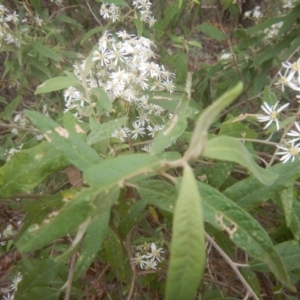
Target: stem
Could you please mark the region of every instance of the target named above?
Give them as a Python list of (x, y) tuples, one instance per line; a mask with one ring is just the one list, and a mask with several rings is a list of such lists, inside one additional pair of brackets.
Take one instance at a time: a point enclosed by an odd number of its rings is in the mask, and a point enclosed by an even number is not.
[(208, 241), (219, 253), (225, 260), (229, 265), (237, 276), (247, 291), (248, 293), (252, 295), (253, 299), (258, 300), (259, 300), (258, 296), (255, 293), (251, 287), (248, 283), (244, 278), (238, 269), (237, 265), (231, 259), (218, 245), (206, 232), (205, 235), (205, 236)]

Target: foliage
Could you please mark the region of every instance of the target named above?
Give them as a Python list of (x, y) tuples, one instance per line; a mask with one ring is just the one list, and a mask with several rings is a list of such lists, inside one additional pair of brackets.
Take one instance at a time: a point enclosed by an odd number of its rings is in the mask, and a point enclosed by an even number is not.
[[(215, 1), (213, 8), (225, 17), (220, 23), (204, 17), (211, 8), (200, 1), (152, 1), (143, 0), (77, 1), (31, 1), (0, 4), (1, 52), (3, 63), (0, 103), (1, 112), (0, 177), (1, 206), (17, 217), (3, 220), (0, 248), (3, 257), (13, 251), (21, 256), (7, 275), (4, 285), (10, 294), (3, 295), (4, 299), (125, 299), (262, 299), (266, 293), (276, 299), (296, 299), (300, 277), (299, 246), (300, 234), (299, 173), (300, 132), (298, 100), (300, 88), (299, 27), (300, 4), (295, 1), (276, 2), (272, 11), (266, 6), (242, 7), (243, 1)], [(217, 53), (209, 51), (208, 43), (223, 49)], [(267, 287), (262, 286), (267, 275), (270, 281)]]

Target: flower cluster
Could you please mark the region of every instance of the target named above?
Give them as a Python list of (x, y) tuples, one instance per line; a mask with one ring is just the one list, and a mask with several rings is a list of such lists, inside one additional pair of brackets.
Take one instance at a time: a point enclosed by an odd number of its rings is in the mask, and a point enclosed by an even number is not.
[(293, 0), (283, 0), (282, 3), (282, 8), (286, 9), (290, 9), (294, 8), (295, 4), (295, 1)]
[[(297, 92), (300, 92), (300, 57), (298, 60), (292, 63), (288, 61), (281, 64), (285, 70), (283, 75), (280, 71), (279, 73), (280, 79), (274, 84), (281, 86), (281, 90), (284, 92), (286, 87), (290, 88)], [(293, 162), (295, 158), (300, 152), (300, 143), (296, 143), (300, 140), (300, 123), (295, 122), (294, 127), (295, 125), (296, 130), (290, 130), (286, 135), (291, 139), (286, 140), (284, 145), (277, 145), (277, 147), (280, 151), (276, 153), (281, 156), (280, 160), (284, 163), (288, 162), (290, 160)], [(279, 130), (280, 126), (278, 117), (283, 110), (288, 107), (289, 103), (284, 104), (279, 108), (277, 108), (279, 102), (275, 102), (277, 103), (271, 107), (268, 103), (264, 103), (261, 107), (265, 114), (263, 115), (259, 115), (257, 118), (259, 122), (268, 122), (264, 128), (269, 127), (272, 123), (276, 123), (276, 129)], [(297, 98), (300, 98), (298, 94)]]
[(263, 13), (260, 11), (260, 7), (258, 6), (257, 6), (252, 10), (246, 11), (244, 14), (244, 18), (248, 18), (257, 20), (262, 18), (263, 17)]
[(145, 270), (157, 269), (157, 264), (163, 260), (163, 257), (160, 255), (164, 253), (164, 250), (161, 248), (157, 248), (155, 243), (145, 243), (142, 245), (136, 246), (136, 249), (135, 256), (132, 260), (133, 264), (139, 265), (140, 269)]
[(274, 24), (269, 28), (267, 28), (263, 31), (265, 35), (264, 38), (266, 41), (270, 41), (278, 37), (279, 29), (282, 27), (283, 23), (284, 22), (279, 22)]
[[(151, 7), (152, 3), (148, 0), (135, 0), (131, 2), (134, 7), (134, 11), (138, 13), (140, 15), (140, 19), (141, 21), (146, 23), (151, 27), (153, 26), (156, 21), (153, 16), (151, 11)], [(111, 19), (113, 23), (121, 19), (121, 11), (120, 7), (114, 4), (104, 2), (101, 6), (100, 11), (100, 15), (105, 19)]]
[[(16, 11), (10, 12), (4, 5), (0, 4), (0, 47), (3, 43), (7, 44), (12, 44), (19, 48), (21, 44), (26, 42), (23, 39), (24, 34), (29, 30), (28, 24), (29, 20), (27, 18), (19, 19), (19, 15)], [(43, 20), (36, 16), (32, 19), (36, 26), (37, 24), (40, 28)]]
[(120, 116), (120, 107), (127, 116), (130, 108), (134, 108), (130, 111), (132, 115), (130, 128), (125, 126), (113, 132), (111, 136), (119, 139), (122, 143), (129, 137), (133, 139), (146, 136), (153, 138), (157, 132), (163, 129), (168, 113), (166, 110), (158, 105), (149, 102), (149, 96), (156, 91), (164, 91), (169, 93), (173, 93), (175, 87), (173, 81), (175, 75), (153, 61), (156, 56), (153, 50), (155, 45), (150, 39), (143, 37), (138, 37), (125, 31), (120, 31), (113, 35), (105, 32), (99, 40), (97, 47), (92, 54), (92, 67), (87, 75), (83, 75), (83, 71), (85, 67), (85, 61), (74, 66), (74, 73), (81, 82), (85, 81), (84, 85), (87, 87), (88, 92), (84, 93), (72, 86), (67, 89), (64, 94), (65, 102), (65, 112), (70, 111), (80, 120), (82, 116), (87, 116), (87, 108), (93, 108), (97, 107), (96, 100), (91, 97), (96, 90), (100, 88), (106, 92), (113, 106), (112, 110), (106, 113), (106, 117), (118, 110), (118, 116)]

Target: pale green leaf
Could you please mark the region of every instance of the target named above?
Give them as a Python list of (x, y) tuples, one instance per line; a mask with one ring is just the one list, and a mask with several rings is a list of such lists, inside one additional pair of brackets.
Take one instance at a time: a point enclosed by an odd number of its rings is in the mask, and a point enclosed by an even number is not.
[(79, 133), (83, 131), (79, 124), (76, 128), (78, 134), (72, 131), (68, 131), (50, 118), (46, 117), (42, 114), (32, 111), (25, 110), (25, 114), (31, 121), (44, 135), (49, 142), (75, 166), (79, 169), (83, 170), (94, 165), (102, 160), (95, 150), (86, 144), (82, 139), (79, 134)]
[(116, 184), (122, 186), (125, 181), (138, 175), (145, 174), (153, 172), (157, 170), (159, 166), (159, 160), (155, 157), (148, 154), (133, 154), (129, 155), (124, 155), (114, 158), (106, 160), (88, 169), (84, 173), (84, 179), (90, 184), (99, 187), (105, 187), (107, 188)]
[(204, 157), (214, 159), (229, 161), (237, 163), (245, 167), (257, 177), (263, 184), (267, 185), (271, 185), (278, 177), (278, 175), (266, 169), (261, 168), (256, 164), (251, 155), (241, 141), (231, 137), (223, 136), (219, 136), (208, 141), (205, 147), (203, 155)]
[(172, 118), (166, 125), (164, 129), (158, 133), (156, 137), (154, 138), (153, 143), (151, 149), (151, 154), (157, 154), (161, 152), (168, 147), (179, 138), (186, 128), (187, 124), (187, 118), (189, 114), (189, 110), (188, 99), (184, 98), (177, 109)]
[(87, 143), (88, 145), (92, 145), (103, 140), (110, 138), (112, 133), (116, 130), (120, 128), (121, 126), (125, 125), (127, 121), (127, 117), (122, 117), (120, 118), (114, 119), (106, 123), (100, 124), (93, 119), (94, 118), (90, 118), (90, 123), (91, 131), (88, 136), (87, 139)]
[(204, 228), (201, 198), (200, 197), (193, 172), (189, 165), (184, 166), (184, 172), (174, 213), (171, 247), (171, 254), (167, 278), (165, 299), (168, 300), (180, 299), (191, 300), (195, 299), (195, 296), (200, 283), (205, 266), (206, 261), (205, 256), (205, 249)]
[(293, 183), (300, 175), (300, 161), (297, 160), (292, 163), (280, 164), (273, 166), (268, 169), (273, 173), (278, 174), (278, 177), (271, 186), (266, 186), (257, 179), (256, 177), (252, 176), (249, 177), (236, 183), (224, 191), (224, 195), (236, 202), (240, 206), (246, 210), (250, 210), (269, 200), (275, 194), (283, 189), (290, 187)]
[(38, 94), (47, 93), (60, 90), (67, 88), (71, 86), (75, 86), (81, 83), (76, 79), (62, 76), (58, 76), (60, 77), (57, 77), (49, 79), (37, 87), (36, 92), (35, 90), (35, 95)]
[(2, 198), (9, 197), (15, 195), (29, 192), (42, 182), (51, 174), (63, 169), (69, 165), (69, 162), (59, 153), (56, 150), (52, 145), (47, 142), (41, 142), (38, 146), (20, 151), (21, 152), (15, 154), (5, 165), (0, 168), (0, 193)]
[(212, 24), (210, 23), (204, 22), (198, 26), (197, 29), (198, 30), (202, 32), (208, 36), (214, 39), (219, 42), (221, 42), (226, 38), (223, 32), (221, 31)]
[(2, 118), (5, 120), (10, 120), (12, 116), (19, 104), (21, 100), (21, 98), (22, 97), (18, 96), (12, 100), (8, 105), (6, 105), (4, 110), (1, 114)]
[(110, 212), (106, 212), (94, 218), (88, 228), (82, 243), (79, 254), (74, 271), (74, 280), (78, 279), (85, 273), (92, 263), (101, 247), (105, 236), (108, 229), (108, 221), (109, 223)]
[(55, 61), (59, 62), (63, 60), (63, 57), (59, 54), (54, 51), (49, 47), (42, 44), (39, 40), (35, 40), (35, 41), (31, 43), (31, 45), (41, 56), (49, 58), (54, 60)]
[[(286, 222), (286, 226), (289, 227), (291, 226), (293, 214), (293, 200), (294, 202), (293, 191), (294, 191), (293, 186), (291, 186), (279, 192), (280, 198), (281, 203), (283, 208), (285, 220)], [(298, 226), (297, 226), (299, 231), (298, 235), (300, 238), (300, 227)]]
[(285, 286), (292, 290), (295, 288), (290, 284), (287, 272), (280, 256), (276, 250), (268, 234), (260, 224), (248, 213), (236, 204), (215, 189), (207, 185), (197, 181), (204, 208), (204, 216), (206, 221), (216, 228), (226, 232), (233, 242), (251, 256), (265, 262), (280, 282)]

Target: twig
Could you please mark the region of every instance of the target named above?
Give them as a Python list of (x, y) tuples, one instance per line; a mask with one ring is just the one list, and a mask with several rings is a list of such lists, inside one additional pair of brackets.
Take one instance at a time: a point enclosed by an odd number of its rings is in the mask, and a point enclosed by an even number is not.
[[(130, 263), (132, 274), (130, 286), (129, 292), (127, 297), (126, 300), (130, 300), (133, 293), (135, 284), (136, 276), (136, 268), (135, 264), (134, 264), (130, 261)], [(126, 248), (127, 254), (129, 258), (129, 260), (131, 260), (132, 256), (131, 245), (131, 235), (132, 231), (131, 231), (127, 234), (126, 241)]]
[(229, 265), (235, 273), (247, 291), (249, 293), (252, 295), (253, 299), (258, 300), (260, 300), (259, 299), (251, 287), (248, 283), (244, 278), (240, 272), (237, 266), (223, 250), (218, 245), (211, 237), (211, 236), (206, 233), (205, 234), (206, 239), (213, 245), (213, 246), (225, 260)]
[(64, 300), (69, 300), (71, 295), (72, 280), (73, 278), (74, 271), (76, 260), (77, 254), (77, 250), (72, 256), (70, 264), (70, 267), (67, 281), (65, 285), (65, 289), (66, 288)]

